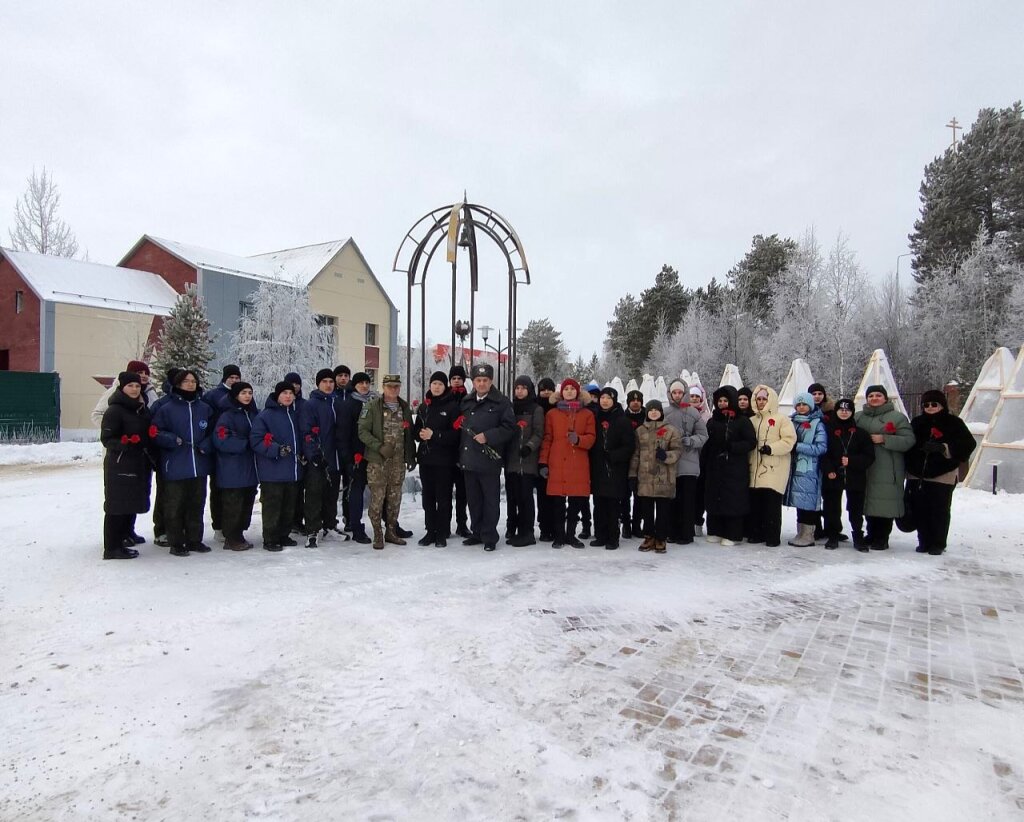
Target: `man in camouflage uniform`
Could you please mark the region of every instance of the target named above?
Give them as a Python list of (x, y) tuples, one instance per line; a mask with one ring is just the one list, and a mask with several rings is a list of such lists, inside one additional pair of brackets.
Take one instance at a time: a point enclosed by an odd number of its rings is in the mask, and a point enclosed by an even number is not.
[(365, 458), (367, 462), (367, 481), (370, 491), (370, 500), (368, 514), (373, 531), (373, 549), (383, 549), (385, 542), (397, 545), (406, 544), (397, 531), (403, 484), (406, 471), (415, 468), (415, 449), (412, 426), (413, 417), (410, 407), (400, 396), (401, 380), (399, 375), (384, 375), (382, 396), (366, 404), (361, 413), (358, 426), (359, 437), (365, 447)]

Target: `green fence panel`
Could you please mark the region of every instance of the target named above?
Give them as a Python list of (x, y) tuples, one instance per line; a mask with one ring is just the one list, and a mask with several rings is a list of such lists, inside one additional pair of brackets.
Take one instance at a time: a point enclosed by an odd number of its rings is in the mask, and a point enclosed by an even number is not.
[(0, 371), (0, 441), (22, 441), (33, 442), (60, 441), (60, 376), (56, 373)]

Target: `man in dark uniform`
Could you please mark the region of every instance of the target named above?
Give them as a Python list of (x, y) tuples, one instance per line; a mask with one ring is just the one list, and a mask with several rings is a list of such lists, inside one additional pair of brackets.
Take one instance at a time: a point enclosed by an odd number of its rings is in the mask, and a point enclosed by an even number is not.
[(459, 461), (464, 479), (472, 529), (469, 537), (464, 540), (463, 545), (483, 545), (486, 552), (495, 550), (498, 539), (497, 527), (500, 513), (500, 479), (503, 466), (502, 453), (516, 431), (516, 420), (511, 402), (493, 386), (493, 367), (487, 363), (472, 367), (473, 390), (462, 402), (457, 425), (461, 430)]
[[(455, 535), (467, 538), (471, 535), (467, 525), (467, 500), (465, 484), (461, 468), (458, 463), (455, 468), (454, 481), (455, 499), (454, 510), (456, 521)], [(465, 385), (466, 371), (461, 365), (453, 365), (449, 372), (449, 387), (453, 396), (464, 398), (468, 392)]]

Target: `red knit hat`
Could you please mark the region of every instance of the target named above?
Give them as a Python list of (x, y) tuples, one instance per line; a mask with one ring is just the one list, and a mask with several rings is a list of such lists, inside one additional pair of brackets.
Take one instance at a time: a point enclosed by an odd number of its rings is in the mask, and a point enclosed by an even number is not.
[(559, 390), (560, 396), (565, 387), (570, 386), (574, 387), (578, 396), (580, 392), (580, 386), (579, 382), (571, 378), (565, 378), (561, 383)]
[(145, 362), (138, 360), (132, 360), (134, 361), (129, 361), (125, 370), (129, 372), (133, 372), (138, 374), (145, 373), (147, 376), (151, 374), (149, 366)]

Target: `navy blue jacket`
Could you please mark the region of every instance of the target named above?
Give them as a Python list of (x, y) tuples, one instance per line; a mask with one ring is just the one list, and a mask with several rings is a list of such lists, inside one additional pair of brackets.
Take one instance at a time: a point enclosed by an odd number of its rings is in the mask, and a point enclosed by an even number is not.
[(256, 456), (250, 444), (250, 434), (258, 413), (253, 402), (246, 406), (229, 399), (216, 421), (212, 442), (216, 455), (216, 486), (220, 488), (251, 488), (257, 485), (259, 479), (256, 464)]
[(329, 471), (338, 473), (340, 469), (335, 438), (338, 416), (338, 401), (336, 393), (326, 394), (317, 389), (310, 393), (309, 397), (302, 405), (299, 411), (300, 423), (300, 432), (303, 438), (304, 456), (312, 463), (322, 456)]
[(202, 396), (202, 400), (208, 404), (215, 411), (215, 415), (229, 406), (230, 400), (230, 389), (222, 383), (207, 391)]
[(357, 399), (358, 392), (353, 391), (347, 400), (338, 409), (338, 423), (335, 433), (335, 439), (339, 461), (344, 465), (352, 465), (358, 453), (361, 462), (365, 452), (365, 446), (359, 438), (358, 428), (359, 418), (364, 407), (376, 396), (372, 391), (365, 395), (358, 395), (361, 399)]
[(151, 431), (151, 440), (161, 449), (159, 468), (164, 479), (170, 481), (176, 481), (208, 476), (211, 466), (210, 421), (213, 413), (211, 408), (199, 398), (188, 400), (180, 393), (180, 389), (175, 389), (153, 415)]
[[(299, 426), (294, 404), (286, 408), (279, 405), (275, 399), (268, 398), (265, 409), (258, 414), (253, 424), (250, 436), (250, 444), (257, 457), (257, 470), (261, 482), (296, 482), (303, 478), (303, 467), (299, 460), (301, 456)], [(291, 454), (281, 454), (282, 446), (290, 446)]]

